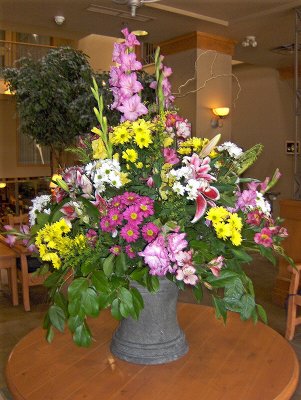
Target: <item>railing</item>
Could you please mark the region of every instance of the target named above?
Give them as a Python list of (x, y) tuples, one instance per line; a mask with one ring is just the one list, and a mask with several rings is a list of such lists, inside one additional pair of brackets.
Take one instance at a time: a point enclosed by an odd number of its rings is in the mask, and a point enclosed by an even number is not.
[(36, 44), (8, 41), (0, 40), (0, 67), (11, 67), (15, 66), (16, 61), (23, 57), (29, 57), (35, 60), (39, 60), (44, 56), (52, 49), (57, 48), (54, 46), (42, 45)]

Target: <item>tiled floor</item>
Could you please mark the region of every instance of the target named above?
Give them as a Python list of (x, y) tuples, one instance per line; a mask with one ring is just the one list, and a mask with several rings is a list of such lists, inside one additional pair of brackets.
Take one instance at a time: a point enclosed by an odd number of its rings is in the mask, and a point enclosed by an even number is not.
[[(0, 388), (5, 386), (4, 370), (6, 362), (10, 352), (15, 344), (27, 333), (35, 327), (40, 325), (46, 308), (47, 294), (44, 288), (40, 287), (33, 287), (31, 290), (31, 296), (32, 312), (24, 312), (22, 305), (15, 307), (11, 306), (10, 299), (5, 289), (0, 290)], [(285, 330), (286, 314), (285, 309), (274, 305), (271, 301), (271, 294), (277, 272), (277, 269), (259, 258), (253, 264), (247, 267), (246, 272), (253, 280), (257, 297), (257, 302), (263, 305), (267, 312), (269, 319), (269, 325), (278, 332), (283, 335)], [(292, 344), (301, 363), (301, 325), (298, 329)], [(186, 302), (193, 302), (191, 292), (187, 291), (180, 295), (180, 300)], [(301, 381), (296, 392), (291, 400), (301, 400)], [(203, 303), (208, 303), (205, 298)], [(232, 399), (235, 400), (244, 400), (242, 399)]]

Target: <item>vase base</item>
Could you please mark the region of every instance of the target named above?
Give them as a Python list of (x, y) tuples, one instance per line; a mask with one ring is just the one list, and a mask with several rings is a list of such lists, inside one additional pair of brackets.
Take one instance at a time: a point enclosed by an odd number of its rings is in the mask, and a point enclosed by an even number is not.
[(189, 347), (186, 341), (184, 333), (180, 329), (179, 335), (174, 339), (168, 342), (162, 343), (144, 344), (146, 343), (135, 343), (122, 339), (118, 339), (118, 330), (113, 336), (111, 344), (111, 352), (120, 359), (136, 364), (153, 365), (158, 364), (162, 364), (174, 361), (185, 355), (188, 351)]

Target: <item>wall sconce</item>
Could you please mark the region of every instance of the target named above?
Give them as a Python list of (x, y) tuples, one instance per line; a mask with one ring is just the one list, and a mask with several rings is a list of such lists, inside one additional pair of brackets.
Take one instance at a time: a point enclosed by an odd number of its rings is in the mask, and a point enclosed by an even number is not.
[(215, 116), (211, 119), (211, 127), (214, 128), (222, 127), (223, 126), (222, 119), (226, 118), (229, 114), (230, 112), (230, 108), (226, 107), (220, 107), (218, 108), (213, 108), (212, 111)]
[(6, 82), (2, 79), (0, 79), (0, 94), (11, 95), (12, 95), (15, 93), (10, 91), (8, 83)]
[(0, 182), (0, 189), (5, 188), (6, 187), (6, 183), (4, 182)]

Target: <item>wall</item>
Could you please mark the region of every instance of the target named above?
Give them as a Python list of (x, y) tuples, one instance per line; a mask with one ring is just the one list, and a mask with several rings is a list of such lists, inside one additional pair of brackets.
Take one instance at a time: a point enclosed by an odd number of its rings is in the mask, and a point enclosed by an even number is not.
[(17, 137), (16, 133), (17, 129), (17, 119), (15, 102), (13, 96), (0, 95), (0, 178), (28, 177), (49, 176), (50, 174), (50, 168), (47, 166), (17, 166)]
[(92, 34), (83, 38), (78, 41), (78, 49), (82, 51), (90, 57), (89, 61), (92, 67), (96, 71), (108, 71), (112, 63), (112, 57), (113, 45), (117, 38), (103, 36), (94, 34)]
[(233, 71), (238, 78), (240, 82), (242, 89), (241, 93), (235, 107), (231, 110), (232, 126), (232, 141), (246, 149), (257, 143), (261, 143), (265, 146), (263, 153), (255, 164), (248, 170), (247, 175), (256, 177), (261, 180), (272, 174), (278, 166), (283, 175), (281, 180), (273, 190), (281, 192), (280, 198), (291, 198), (292, 194), (294, 165), (293, 162), (293, 156), (285, 154), (285, 142), (288, 140), (294, 140), (294, 92), (292, 80), (280, 80), (277, 69), (243, 65), (239, 65), (234, 67)]

